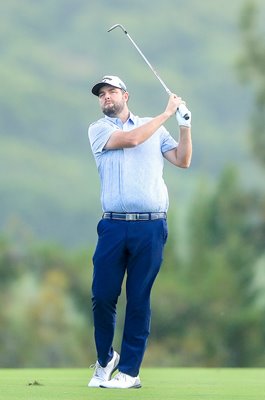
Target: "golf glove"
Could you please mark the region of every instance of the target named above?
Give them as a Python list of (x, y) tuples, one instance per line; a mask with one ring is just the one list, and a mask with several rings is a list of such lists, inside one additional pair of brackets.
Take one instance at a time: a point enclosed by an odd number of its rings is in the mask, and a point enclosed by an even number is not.
[[(180, 105), (180, 106), (176, 113), (176, 118), (179, 126), (191, 127), (191, 112), (188, 110), (186, 106), (182, 105)], [(184, 114), (188, 114), (189, 118), (189, 119), (186, 120), (182, 115)], [(183, 110), (180, 109), (183, 107)]]

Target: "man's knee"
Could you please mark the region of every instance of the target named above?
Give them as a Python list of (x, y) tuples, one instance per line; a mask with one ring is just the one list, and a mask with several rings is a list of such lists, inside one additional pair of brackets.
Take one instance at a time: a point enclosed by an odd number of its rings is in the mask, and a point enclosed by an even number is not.
[(119, 293), (116, 293), (110, 292), (106, 290), (100, 290), (98, 291), (94, 290), (93, 292), (92, 299), (93, 309), (96, 307), (103, 310), (106, 309), (110, 309), (114, 307), (116, 307), (119, 295)]

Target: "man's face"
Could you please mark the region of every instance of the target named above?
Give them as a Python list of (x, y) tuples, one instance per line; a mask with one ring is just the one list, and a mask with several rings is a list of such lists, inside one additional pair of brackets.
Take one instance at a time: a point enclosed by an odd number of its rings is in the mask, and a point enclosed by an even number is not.
[(126, 104), (126, 102), (128, 98), (128, 93), (118, 88), (108, 85), (106, 85), (99, 89), (99, 101), (102, 112), (106, 115), (110, 117), (115, 117), (119, 115), (123, 110)]

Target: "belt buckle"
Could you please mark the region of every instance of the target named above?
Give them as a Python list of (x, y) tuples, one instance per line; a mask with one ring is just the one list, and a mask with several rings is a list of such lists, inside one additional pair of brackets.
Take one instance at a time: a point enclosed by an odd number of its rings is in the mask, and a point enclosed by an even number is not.
[(126, 221), (134, 221), (139, 219), (139, 214), (135, 214), (129, 213), (127, 214), (126, 215)]

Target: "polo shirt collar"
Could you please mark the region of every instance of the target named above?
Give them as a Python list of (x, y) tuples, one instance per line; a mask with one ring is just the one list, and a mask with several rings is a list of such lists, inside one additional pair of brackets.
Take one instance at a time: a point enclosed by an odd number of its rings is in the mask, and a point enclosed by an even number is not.
[(127, 120), (123, 125), (122, 121), (120, 119), (115, 117), (113, 118), (105, 115), (105, 118), (113, 122), (117, 125), (119, 126), (123, 126), (124, 124), (131, 123), (132, 123), (134, 126), (136, 122), (136, 118), (135, 115), (130, 112), (129, 116)]

